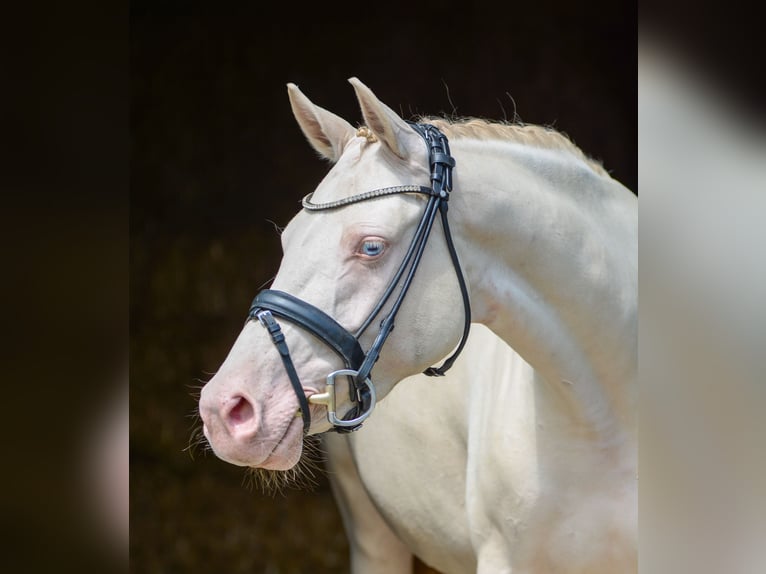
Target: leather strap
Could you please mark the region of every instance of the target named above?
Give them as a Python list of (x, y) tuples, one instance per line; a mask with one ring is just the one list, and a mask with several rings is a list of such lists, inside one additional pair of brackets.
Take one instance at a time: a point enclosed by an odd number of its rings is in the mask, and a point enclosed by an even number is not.
[(443, 202), (440, 207), (444, 233), (449, 253), (452, 260), (461, 291), (464, 309), (464, 327), (460, 342), (449, 358), (447, 358), (440, 367), (430, 367), (423, 372), (428, 376), (444, 376), (446, 371), (450, 369), (462, 351), (467, 341), (471, 326), (471, 312), (470, 301), (467, 288), (464, 277), (461, 270), (448, 223), (447, 214), (448, 206), (447, 202)]
[(285, 292), (277, 290), (262, 290), (254, 299), (250, 309), (249, 316), (253, 318), (259, 309), (268, 309), (276, 315), (286, 319), (304, 328), (323, 341), (335, 351), (344, 361), (347, 368), (356, 369), (364, 362), (365, 355), (357, 339), (331, 317), (319, 309)]
[(260, 310), (253, 314), (251, 310), (251, 317), (257, 318), (262, 325), (267, 329), (279, 353), (288, 376), (299, 402), (304, 427), (303, 430), (304, 435), (308, 433), (311, 422), (309, 406), (307, 399), (298, 375), (291, 358), (290, 353), (280, 326), (274, 318), (270, 310)]
[[(310, 417), (307, 421), (308, 405), (303, 388), (294, 366), (280, 328), (272, 314), (288, 320), (305, 329), (324, 342), (342, 358), (346, 367), (356, 371), (363, 362), (366, 357), (357, 339), (331, 317), (316, 307), (282, 291), (276, 290), (262, 290), (254, 299), (248, 315), (249, 318), (258, 318), (269, 331), (278, 349), (294, 390), (298, 398), (304, 418), (304, 434), (309, 433)], [(354, 380), (349, 380), (349, 394), (354, 406), (343, 418), (351, 420), (369, 408), (371, 399), (367, 385), (357, 385)], [(269, 311), (268, 316), (278, 330), (278, 336), (282, 342), (280, 347), (270, 326), (261, 319), (264, 315), (263, 311)], [(337, 432), (350, 432), (359, 427), (336, 427)]]

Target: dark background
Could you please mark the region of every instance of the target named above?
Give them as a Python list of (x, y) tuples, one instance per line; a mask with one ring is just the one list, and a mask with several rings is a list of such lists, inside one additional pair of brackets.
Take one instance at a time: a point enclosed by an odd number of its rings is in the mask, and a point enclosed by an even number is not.
[(197, 450), (194, 458), (186, 451), (193, 428), (194, 390), (218, 368), (240, 329), (252, 297), (277, 270), (281, 250), (273, 223), (285, 225), (328, 168), (305, 141), (292, 117), (284, 84), (294, 81), (315, 102), (357, 124), (360, 116), (348, 77), (357, 76), (402, 116), (443, 113), (553, 125), (568, 134), (587, 154), (602, 160), (612, 175), (636, 191), (636, 20), (634, 3), (523, 2), (446, 4), (441, 2), (298, 5), (293, 3), (237, 4), (144, 1), (130, 3), (131, 109), (131, 349), (131, 571), (138, 573), (346, 572), (347, 548), (340, 520), (324, 478), (314, 492), (290, 491), (274, 498), (247, 487), (244, 471)]

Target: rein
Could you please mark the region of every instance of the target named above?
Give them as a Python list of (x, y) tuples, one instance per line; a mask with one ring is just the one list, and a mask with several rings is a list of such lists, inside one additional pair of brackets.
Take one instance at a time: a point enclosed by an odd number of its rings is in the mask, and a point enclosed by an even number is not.
[[(376, 305), (357, 331), (352, 334), (320, 309), (285, 292), (267, 289), (258, 293), (251, 306), (247, 319), (257, 319), (268, 331), (279, 353), (299, 402), (305, 434), (309, 432), (311, 421), (308, 402), (327, 405), (328, 419), (336, 432), (349, 432), (357, 430), (374, 409), (376, 402), (375, 390), (370, 374), (388, 337), (393, 330), (396, 317), (415, 275), (436, 217), (440, 215), (446, 243), (461, 291), (465, 320), (460, 342), (450, 357), (439, 367), (430, 367), (424, 373), (430, 376), (443, 376), (455, 361), (466, 343), (471, 323), (470, 303), (465, 281), (451, 235), (447, 217), (449, 196), (452, 189), (452, 169), (456, 163), (450, 152), (447, 138), (434, 126), (408, 122), (425, 140), (429, 153), (431, 187), (416, 185), (402, 185), (369, 191), (336, 201), (316, 204), (312, 202), (313, 192), (302, 200), (303, 208), (311, 212), (327, 211), (370, 200), (393, 195), (417, 193), (428, 196), (426, 206), (414, 236), (399, 268)], [(303, 328), (324, 342), (343, 360), (345, 368), (331, 373), (326, 377), (326, 393), (312, 395), (307, 399), (276, 316), (287, 320)], [(403, 276), (402, 285), (389, 311), (381, 321), (379, 330), (369, 350), (365, 354), (358, 341), (393, 295)], [(354, 406), (341, 420), (336, 415), (335, 379), (339, 376), (348, 377), (350, 399)]]

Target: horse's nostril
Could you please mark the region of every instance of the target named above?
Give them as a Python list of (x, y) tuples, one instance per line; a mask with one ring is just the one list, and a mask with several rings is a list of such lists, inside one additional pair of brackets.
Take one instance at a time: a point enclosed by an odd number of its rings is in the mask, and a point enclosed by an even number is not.
[(229, 410), (227, 414), (227, 423), (231, 426), (237, 426), (248, 422), (254, 418), (254, 409), (250, 402), (243, 396), (239, 396), (232, 399), (233, 405)]

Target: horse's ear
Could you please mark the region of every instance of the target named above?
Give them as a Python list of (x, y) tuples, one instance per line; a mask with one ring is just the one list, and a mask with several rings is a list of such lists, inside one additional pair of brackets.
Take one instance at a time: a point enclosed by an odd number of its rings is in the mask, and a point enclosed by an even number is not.
[(292, 83), (287, 83), (288, 93), (293, 113), (302, 131), (314, 149), (323, 157), (333, 162), (338, 160), (346, 143), (355, 136), (356, 130), (350, 124), (340, 117), (314, 104)]
[(379, 140), (383, 142), (394, 154), (403, 159), (407, 159), (413, 146), (422, 145), (420, 136), (395, 112), (379, 100), (370, 89), (354, 76), (348, 80), (352, 85), (356, 93), (364, 119), (366, 124)]

